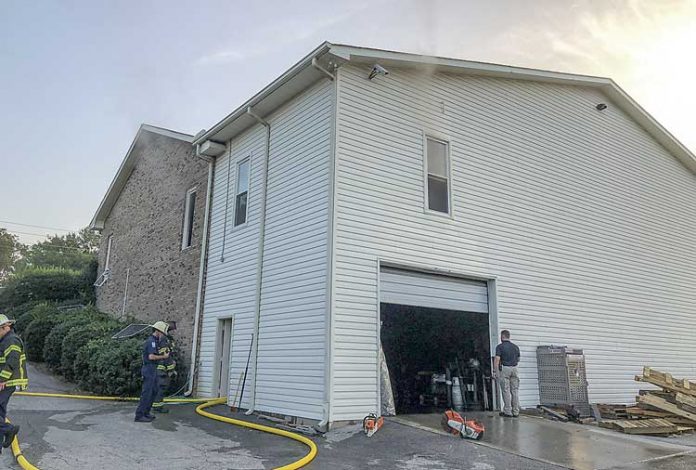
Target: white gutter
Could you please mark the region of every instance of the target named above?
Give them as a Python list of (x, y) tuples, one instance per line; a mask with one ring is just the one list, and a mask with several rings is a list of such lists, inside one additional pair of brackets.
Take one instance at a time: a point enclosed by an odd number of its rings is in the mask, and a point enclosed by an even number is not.
[(197, 361), (198, 345), (198, 339), (200, 327), (200, 320), (202, 308), (203, 290), (207, 253), (209, 217), (211, 207), (213, 176), (215, 159), (204, 155), (199, 154), (197, 144), (196, 156), (208, 162), (208, 174), (206, 200), (204, 215), (203, 230), (200, 255), (199, 272), (195, 310), (194, 317), (194, 324), (190, 365), (190, 370), (188, 382), (188, 388), (184, 395), (189, 397), (193, 392)]
[[(325, 42), (318, 47), (258, 93), (248, 100), (242, 105), (206, 132), (193, 141), (194, 144), (199, 144), (209, 139), (214, 139), (216, 134), (228, 125), (246, 113), (260, 102), (280, 88), (307, 67), (312, 64), (313, 59), (322, 55), (330, 50), (332, 44)], [(258, 120), (258, 116), (251, 114), (253, 116)]]
[(257, 379), (258, 349), (260, 322), (262, 289), (263, 267), (265, 240), (266, 206), (268, 183), (268, 171), (270, 154), (271, 132), (271, 127), (269, 123), (255, 113), (249, 105), (245, 112), (255, 119), (266, 128), (266, 135), (265, 152), (263, 164), (263, 172), (261, 206), (257, 270), (256, 296), (254, 338), (252, 345), (253, 351), (253, 381), (251, 389), (251, 399), (246, 415), (250, 415), (254, 412), (255, 406)]

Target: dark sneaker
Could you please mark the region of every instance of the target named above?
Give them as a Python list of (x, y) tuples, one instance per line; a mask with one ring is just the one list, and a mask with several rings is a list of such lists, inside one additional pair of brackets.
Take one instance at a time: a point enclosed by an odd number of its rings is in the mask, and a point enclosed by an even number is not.
[(144, 416), (148, 418), (148, 419), (155, 420), (156, 418), (157, 417), (151, 414), (149, 414)]
[(137, 422), (142, 422), (149, 423), (153, 421), (154, 419), (154, 417), (142, 416), (138, 416), (140, 417), (135, 417), (134, 421)]
[(519, 416), (519, 414), (513, 414), (512, 417), (514, 418), (518, 418)]
[(10, 447), (20, 429), (20, 425), (13, 425), (11, 430), (4, 435), (4, 439), (2, 443), (2, 448), (6, 448)]
[(513, 416), (514, 415), (507, 414), (503, 412), (501, 412), (500, 411), (499, 416), (503, 417), (512, 418)]

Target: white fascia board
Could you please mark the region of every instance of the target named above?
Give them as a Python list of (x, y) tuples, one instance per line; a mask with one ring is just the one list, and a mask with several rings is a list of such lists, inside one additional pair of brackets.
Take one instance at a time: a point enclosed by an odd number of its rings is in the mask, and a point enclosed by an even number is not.
[[(146, 131), (160, 135), (183, 141), (190, 143), (193, 142), (194, 136), (164, 128), (159, 127), (147, 124), (142, 124), (139, 131)], [(137, 134), (136, 137), (137, 140)]]
[(275, 92), (306, 68), (312, 67), (312, 60), (321, 56), (329, 50), (331, 46), (329, 42), (324, 42), (319, 46), (259, 92), (244, 103), (202, 135), (198, 136), (193, 142), (194, 145), (199, 144), (208, 140), (219, 141), (215, 137), (218, 133), (238, 119), (245, 116), (248, 108), (252, 108)]
[(332, 54), (342, 58), (347, 61), (362, 63), (371, 63), (378, 60), (381, 65), (410, 66), (430, 66), (440, 70), (447, 70), (458, 71), (469, 74), (538, 81), (548, 81), (582, 85), (606, 85), (612, 83), (610, 78), (573, 74), (535, 69), (457, 59), (381, 50), (334, 44), (330, 49)]
[(143, 132), (148, 132), (191, 143), (193, 140), (193, 136), (186, 134), (163, 128), (146, 124), (141, 124), (127, 152), (98, 208), (89, 225), (90, 230), (102, 230), (106, 219), (131, 174), (137, 160), (137, 156), (133, 151)]
[(610, 78), (566, 73), (480, 62), (359, 47), (325, 42), (274, 81), (193, 142), (199, 144), (209, 139), (216, 140), (215, 135), (239, 119), (244, 119), (247, 108), (252, 107), (269, 97), (273, 93), (282, 89), (293, 78), (312, 65), (312, 60), (328, 53), (336, 60), (358, 63), (372, 64), (378, 62), (384, 66), (407, 67), (429, 67), (437, 70), (472, 75), (593, 87), (601, 90), (617, 105), (636, 121), (654, 138), (689, 169), (696, 174), (696, 157), (690, 151), (631, 98)]

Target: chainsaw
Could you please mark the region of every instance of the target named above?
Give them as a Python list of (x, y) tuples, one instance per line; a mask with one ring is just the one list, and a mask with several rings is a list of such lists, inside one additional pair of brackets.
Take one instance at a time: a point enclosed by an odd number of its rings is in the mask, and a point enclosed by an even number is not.
[(376, 433), (384, 424), (384, 420), (382, 416), (378, 417), (374, 414), (370, 413), (372, 414), (367, 415), (363, 420), (363, 429), (367, 436), (370, 437)]
[(459, 436), (463, 439), (469, 439), (480, 440), (483, 436), (485, 429), (482, 423), (476, 420), (463, 418), (460, 414), (452, 410), (448, 410), (443, 414), (442, 421), (442, 425), (445, 431), (446, 431)]

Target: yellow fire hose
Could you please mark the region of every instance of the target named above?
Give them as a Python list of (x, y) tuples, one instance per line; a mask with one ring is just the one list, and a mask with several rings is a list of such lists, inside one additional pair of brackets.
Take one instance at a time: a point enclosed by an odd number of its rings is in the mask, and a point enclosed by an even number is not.
[[(40, 470), (30, 463), (23, 455), (19, 446), (18, 439), (15, 437), (11, 445), (11, 449), (16, 460), (21, 467), (25, 470)], [(5, 421), (10, 424), (10, 420), (6, 418)]]
[[(289, 438), (307, 445), (311, 449), (303, 458), (282, 467), (278, 467), (273, 470), (294, 470), (299, 469), (310, 463), (317, 456), (317, 446), (313, 441), (301, 435), (287, 431), (231, 418), (204, 411), (205, 408), (226, 403), (226, 398), (205, 399), (195, 398), (165, 398), (164, 401), (168, 403), (201, 403), (195, 410), (199, 415), (219, 421), (249, 428)], [(14, 394), (20, 396), (77, 399), (108, 401), (138, 401), (139, 398), (132, 397), (112, 397), (80, 395), (28, 392), (18, 392)], [(15, 436), (11, 447), (15, 458), (22, 469), (27, 470), (39, 470), (26, 459), (21, 451), (18, 440)]]
[[(133, 401), (139, 401), (140, 397), (113, 397), (101, 396), (83, 395), (61, 394), (34, 392), (15, 392), (14, 395), (19, 396), (38, 397), (57, 398), (80, 399), (91, 400), (124, 402)], [(210, 401), (212, 400), (208, 398), (165, 398), (163, 402), (170, 403), (202, 403)]]
[(298, 434), (267, 426), (248, 422), (218, 415), (203, 410), (206, 408), (216, 405), (226, 403), (226, 398), (220, 398), (206, 402), (200, 405), (196, 408), (196, 412), (200, 415), (208, 418), (227, 423), (246, 427), (292, 439), (300, 442), (306, 445), (310, 448), (310, 452), (301, 459), (290, 464), (280, 467), (278, 467), (274, 470), (293, 470), (301, 468), (311, 462), (315, 457), (317, 453), (317, 448), (314, 442), (306, 437), (302, 436)]

